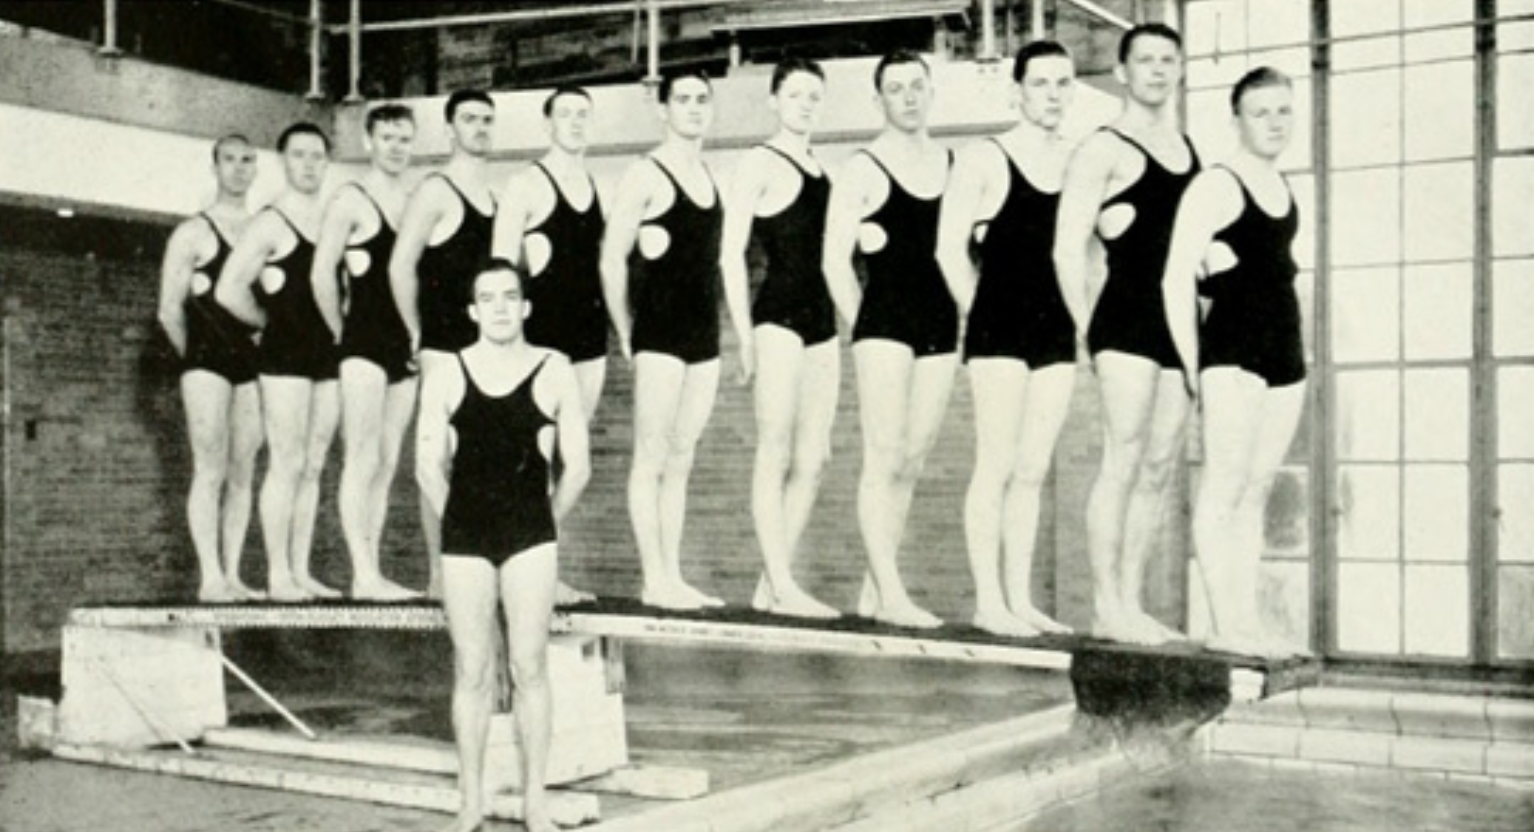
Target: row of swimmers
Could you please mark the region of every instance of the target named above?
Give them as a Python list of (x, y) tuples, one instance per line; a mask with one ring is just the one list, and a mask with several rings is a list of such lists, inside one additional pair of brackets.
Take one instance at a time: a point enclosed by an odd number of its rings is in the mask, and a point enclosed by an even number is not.
[[(551, 702), (545, 656), (552, 606), (581, 596), (557, 580), (557, 529), (591, 476), (587, 429), (604, 385), (609, 326), (634, 373), (634, 447), (627, 494), (647, 604), (689, 610), (723, 603), (684, 580), (680, 557), (689, 470), (720, 384), (720, 302), (739, 342), (739, 372), (754, 385), (758, 438), (750, 501), (765, 566), (752, 605), (808, 618), (838, 615), (796, 583), (791, 568), (818, 493), (839, 387), (838, 317), (850, 324), (864, 449), (856, 512), (869, 563), (857, 612), (894, 625), (919, 628), (941, 623), (909, 597), (895, 564), (916, 481), (938, 432), (962, 355), (973, 388), (977, 457), (965, 505), (966, 542), (977, 594), (973, 625), (1006, 637), (1066, 630), (1032, 604), (1029, 578), (1042, 486), (1069, 403), (1078, 353), (1089, 353), (1103, 400), (1105, 451), (1085, 512), (1094, 587), (1089, 635), (1149, 645), (1182, 637), (1143, 611), (1140, 592), (1193, 397), (1202, 403), (1205, 454), (1192, 531), (1211, 616), (1210, 647), (1268, 656), (1291, 651), (1258, 623), (1256, 579), (1266, 499), (1303, 407), (1305, 369), (1291, 251), (1298, 211), (1275, 162), (1291, 137), (1291, 84), (1270, 68), (1251, 71), (1230, 95), (1239, 151), (1206, 170), (1174, 119), (1183, 58), (1178, 33), (1156, 23), (1129, 30), (1119, 45), (1122, 115), (1074, 146), (1059, 134), (1075, 76), (1068, 52), (1052, 41), (1025, 45), (1013, 65), (1016, 126), (952, 154), (927, 134), (932, 77), (919, 55), (896, 52), (880, 60), (872, 79), (886, 127), (832, 177), (811, 148), (826, 81), (813, 61), (786, 60), (772, 75), (769, 100), (780, 129), (747, 156), (721, 193), (702, 155), (713, 111), (709, 79), (688, 72), (665, 79), (656, 92), (665, 139), (626, 172), (607, 205), (584, 166), (592, 99), (579, 88), (559, 88), (545, 102), (550, 150), (498, 191), (487, 176), (495, 104), (484, 92), (458, 91), (446, 103), (451, 159), (410, 191), (404, 185), (415, 129), (410, 109), (384, 104), (366, 116), (370, 170), (321, 204), (329, 139), (312, 124), (289, 127), (278, 142), (288, 188), (264, 210), (246, 212), (255, 156), (249, 142), (233, 136), (214, 145), (217, 203), (177, 227), (165, 252), (160, 319), (187, 367), (181, 379), (196, 464), (187, 510), (206, 601), (305, 599), (339, 594), (313, 578), (308, 563), (321, 467), (340, 421), (346, 448), (339, 500), (355, 598), (393, 600), (417, 595), (383, 576), (378, 552), (393, 473), (412, 417), (432, 594), (442, 596), (455, 652), (453, 711), (462, 803), (451, 829), (479, 829), (486, 812), (482, 752), (493, 698), (497, 605), (504, 607), (529, 829), (551, 830), (544, 790)], [(252, 461), (264, 438), (271, 457), (258, 504), (269, 564), (265, 594), (239, 581), (239, 559), (250, 511)], [(766, 279), (751, 298), (746, 253), (754, 239), (766, 255)]]
[[(837, 316), (851, 325), (864, 452), (856, 512), (869, 563), (857, 612), (902, 627), (935, 627), (940, 620), (911, 600), (895, 564), (917, 478), (938, 434), (961, 357), (968, 367), (975, 408), (976, 462), (965, 504), (966, 544), (976, 588), (975, 627), (1008, 637), (1067, 631), (1033, 604), (1029, 583), (1042, 484), (1069, 405), (1079, 350), (1089, 353), (1104, 401), (1105, 454), (1085, 512), (1094, 584), (1090, 635), (1151, 645), (1181, 636), (1144, 612), (1139, 595), (1193, 391), (1202, 393), (1206, 458), (1193, 529), (1220, 645), (1246, 652), (1286, 651), (1255, 619), (1255, 577), (1265, 499), (1303, 407), (1305, 369), (1289, 247), (1297, 225), (1295, 204), (1275, 164), (1293, 125), (1289, 81), (1271, 69), (1254, 70), (1231, 93), (1240, 151), (1206, 171), (1174, 120), (1182, 47), (1175, 31), (1152, 23), (1125, 34), (1118, 57), (1125, 107), (1114, 122), (1074, 145), (1059, 134), (1075, 79), (1070, 55), (1053, 41), (1027, 44), (1013, 62), (1015, 127), (951, 153), (927, 134), (932, 76), (919, 55), (893, 52), (878, 63), (873, 81), (886, 128), (831, 178), (810, 145), (825, 90), (824, 72), (810, 60), (781, 63), (769, 85), (779, 130), (747, 154), (721, 192), (702, 156), (712, 114), (712, 85), (698, 73), (667, 77), (657, 91), (664, 141), (627, 171), (606, 206), (585, 166), (592, 98), (579, 88), (559, 88), (545, 102), (550, 150), (499, 190), (487, 175), (495, 105), (486, 93), (461, 90), (446, 103), (451, 159), (409, 191), (413, 114), (400, 104), (374, 107), (366, 118), (370, 170), (320, 203), (330, 140), (314, 125), (293, 125), (278, 140), (288, 188), (253, 215), (243, 200), (255, 173), (251, 144), (231, 136), (214, 146), (218, 201), (174, 231), (164, 261), (160, 318), (188, 368), (181, 378), (196, 466), (187, 511), (206, 601), (337, 597), (308, 567), (321, 468), (340, 422), (346, 450), (338, 500), (356, 599), (395, 600), (417, 596), (381, 574), (379, 546), (393, 474), (410, 421), (419, 413), (418, 467), (433, 597), (442, 593), (443, 524), (453, 466), (420, 465), (454, 448), (455, 427), (426, 431), (434, 390), (470, 377), (461, 353), (477, 339), (469, 283), (496, 256), (520, 270), (528, 339), (569, 366), (584, 423), (594, 415), (605, 382), (609, 327), (635, 374), (635, 443), (627, 494), (647, 604), (683, 610), (723, 604), (683, 579), (680, 557), (689, 470), (720, 384), (720, 302), (740, 344), (739, 373), (754, 385), (758, 437), (750, 503), (765, 566), (752, 605), (779, 614), (831, 618), (839, 612), (799, 587), (791, 571), (828, 455), (840, 377)], [(269, 570), (264, 594), (238, 578), (255, 454), (264, 439), (271, 454), (258, 505)], [(544, 438), (532, 448), (571, 478), (589, 474), (583, 441)], [(745, 251), (754, 241), (766, 255), (766, 278), (752, 298)], [(585, 596), (560, 584), (561, 602)], [(515, 551), (480, 552), (495, 562)]]

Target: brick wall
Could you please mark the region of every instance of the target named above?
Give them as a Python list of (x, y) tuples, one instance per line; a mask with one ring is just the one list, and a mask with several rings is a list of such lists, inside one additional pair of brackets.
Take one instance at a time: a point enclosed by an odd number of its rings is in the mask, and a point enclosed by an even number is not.
[[(0, 254), (7, 364), (4, 377), (9, 406), (5, 424), (8, 466), (3, 587), (6, 651), (50, 649), (57, 646), (57, 628), (70, 606), (86, 602), (189, 598), (195, 589), (195, 562), (185, 530), (184, 496), (190, 465), (172, 355), (154, 323), (157, 266), (152, 256), (99, 260), (59, 254), (24, 253), (13, 249)], [(699, 585), (739, 603), (747, 600), (760, 566), (749, 514), (749, 479), (754, 433), (749, 391), (727, 380), (701, 446), (692, 484), (683, 569)], [(962, 503), (973, 455), (971, 397), (961, 369), (943, 431), (916, 496), (901, 562), (914, 597), (947, 618), (969, 617), (972, 589), (963, 548)], [(630, 446), (630, 371), (617, 359), (593, 433), (595, 478), (566, 530), (566, 575), (572, 583), (606, 594), (634, 594), (639, 574), (623, 496)], [(1100, 450), (1096, 390), (1083, 372), (1046, 495), (1035, 574), (1042, 602), (1076, 625), (1085, 622), (1089, 587), (1081, 513)], [(856, 483), (860, 460), (852, 359), (847, 350), (832, 458), (798, 570), (807, 588), (843, 609), (852, 607), (864, 562), (855, 519)], [(394, 496), (385, 545), (385, 570), (412, 585), (424, 583), (415, 493), (407, 455)], [(333, 502), (340, 457), (338, 447), (327, 470), (316, 537), (315, 566), (322, 579), (344, 586), (349, 574)], [(1153, 609), (1180, 621), (1183, 579), (1181, 558), (1161, 558), (1147, 581)], [(259, 583), (265, 568), (254, 521), (246, 553), (246, 578)], [(1180, 517), (1168, 526), (1168, 551), (1183, 551)]]

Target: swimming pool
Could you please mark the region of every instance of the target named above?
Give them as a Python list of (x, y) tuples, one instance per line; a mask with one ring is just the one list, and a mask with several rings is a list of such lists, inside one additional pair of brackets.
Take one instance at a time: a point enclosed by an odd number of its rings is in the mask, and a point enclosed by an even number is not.
[(1012, 832), (1114, 832), (1118, 830), (1194, 832), (1254, 832), (1271, 830), (1317, 832), (1399, 832), (1403, 830), (1453, 830), (1457, 832), (1527, 832), (1534, 829), (1534, 792), (1413, 773), (1379, 772), (1333, 773), (1276, 768), (1254, 762), (1206, 759), (1165, 774), (1090, 796), (1008, 827)]

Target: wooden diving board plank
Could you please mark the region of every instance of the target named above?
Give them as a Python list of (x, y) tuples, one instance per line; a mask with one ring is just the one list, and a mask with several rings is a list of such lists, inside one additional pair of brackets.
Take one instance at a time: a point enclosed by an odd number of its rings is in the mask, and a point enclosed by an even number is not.
[[(59, 743), (52, 748), (55, 756), (68, 760), (195, 779), (455, 814), (461, 801), (453, 778), (363, 769), (333, 765), (296, 768), (293, 759), (270, 760), (263, 755), (209, 749), (190, 756), (176, 750), (151, 749), (120, 749)], [(600, 803), (594, 795), (551, 790), (548, 795), (550, 818), (560, 826), (575, 826), (600, 820)], [(501, 793), (491, 800), (490, 812), (493, 817), (514, 820), (522, 819), (522, 802), (519, 796)]]

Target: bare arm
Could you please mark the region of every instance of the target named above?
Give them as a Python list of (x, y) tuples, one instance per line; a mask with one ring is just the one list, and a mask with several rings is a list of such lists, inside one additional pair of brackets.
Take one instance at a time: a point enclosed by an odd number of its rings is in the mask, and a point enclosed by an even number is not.
[(584, 408), (577, 378), (569, 362), (562, 357), (556, 356), (550, 359), (551, 381), (555, 384), (558, 400), (556, 418), (557, 444), (563, 467), (551, 499), (553, 513), (557, 522), (561, 521), (573, 507), (590, 479), (589, 438)]
[(185, 302), (191, 290), (191, 280), (195, 267), (197, 231), (192, 220), (181, 224), (173, 232), (167, 243), (161, 266), (161, 278), (158, 302), (157, 318), (178, 355), (185, 356), (187, 348), (187, 334)]
[(264, 327), (265, 314), (256, 301), (253, 290), (263, 268), (275, 252), (283, 225), (271, 212), (263, 212), (255, 217), (233, 248), (218, 279), (215, 294), (216, 301), (238, 319), (253, 327)]
[(389, 262), (389, 276), (391, 288), (400, 315), (410, 335), (413, 345), (419, 344), (421, 327), (418, 303), (419, 291), (419, 261), (432, 232), (443, 215), (442, 205), (447, 186), (434, 179), (426, 179), (409, 200), (401, 221), (401, 226)]
[(1171, 335), (1187, 374), (1190, 389), (1195, 389), (1199, 371), (1198, 308), (1196, 285), (1215, 234), (1236, 219), (1240, 209), (1240, 194), (1228, 173), (1209, 170), (1197, 175), (1179, 204), (1162, 282), (1165, 312)]
[(1094, 136), (1087, 139), (1072, 156), (1066, 168), (1057, 218), (1053, 259), (1062, 294), (1079, 334), (1084, 334), (1090, 322), (1090, 302), (1088, 288), (1091, 275), (1091, 246), (1094, 237), (1098, 212), (1106, 194), (1113, 168), (1113, 148), (1106, 137)]
[(547, 188), (547, 180), (540, 175), (533, 175), (530, 168), (512, 177), (499, 197), (495, 221), (492, 248), (492, 256), (506, 259), (515, 264), (523, 265), (523, 240), (532, 215), (535, 202), (533, 189), (542, 185)]
[(828, 209), (823, 249), (822, 267), (832, 299), (839, 313), (850, 325), (856, 322), (862, 296), (852, 261), (857, 241), (858, 228), (876, 185), (877, 172), (873, 170), (873, 163), (859, 156), (854, 156), (834, 180)]
[(624, 356), (632, 358), (632, 320), (629, 304), (629, 279), (628, 258), (637, 240), (639, 228), (650, 200), (651, 180), (646, 171), (653, 166), (645, 162), (639, 162), (630, 167), (621, 181), (606, 226), (602, 243), (599, 265), (606, 303)]
[(316, 303), (334, 339), (339, 342), (344, 324), (340, 286), (342, 258), (348, 242), (359, 226), (355, 196), (347, 193), (355, 189), (345, 188), (338, 192), (326, 210), (316, 244), (311, 277)]
[(936, 258), (945, 280), (962, 316), (967, 316), (972, 306), (979, 275), (970, 256), (969, 245), (971, 232), (980, 215), (985, 195), (989, 192), (987, 171), (989, 156), (1001, 151), (989, 142), (984, 142), (964, 149), (958, 156), (942, 199), (937, 240)]
[(749, 307), (749, 274), (747, 254), (756, 207), (767, 191), (768, 162), (761, 157), (768, 151), (751, 150), (734, 171), (728, 189), (723, 195), (725, 212), (720, 249), (720, 264), (727, 307), (741, 347), (742, 381), (748, 381), (754, 372), (754, 346)]
[(420, 407), (416, 430), (417, 461), (416, 466), (416, 479), (422, 494), (439, 518), (443, 515), (448, 495), (452, 464), (450, 417), (464, 393), (464, 379), (455, 366), (453, 370), (423, 374), (420, 398)]

